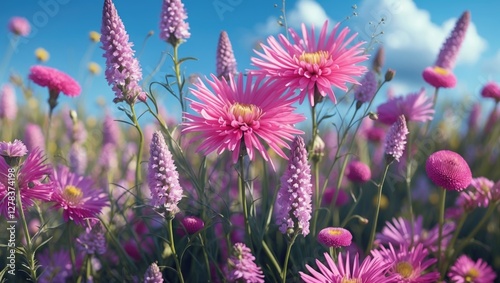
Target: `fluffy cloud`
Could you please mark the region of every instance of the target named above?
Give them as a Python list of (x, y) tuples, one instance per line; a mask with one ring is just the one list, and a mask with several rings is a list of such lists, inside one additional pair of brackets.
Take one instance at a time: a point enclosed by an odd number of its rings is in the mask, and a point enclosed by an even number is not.
[[(302, 23), (304, 23), (309, 26), (309, 25), (313, 25), (317, 27), (321, 27), (327, 19), (332, 23), (333, 23), (322, 6), (314, 0), (298, 0), (293, 8), (288, 11), (289, 7), (286, 7), (286, 11), (287, 25), (294, 28), (299, 28)], [(283, 30), (278, 24), (278, 17), (269, 17), (266, 22), (267, 23), (257, 25), (256, 29), (261, 36), (265, 36), (278, 33)]]
[[(364, 0), (358, 10), (359, 16), (356, 20), (358, 33), (363, 40), (370, 41), (373, 34), (377, 33), (374, 28), (383, 16), (384, 22), (377, 31), (384, 31), (383, 35), (376, 37), (385, 47), (386, 61), (385, 66), (397, 70), (397, 79), (420, 88), (423, 82), (421, 75), (422, 70), (426, 67), (433, 64), (442, 45), (453, 28), (460, 14), (440, 24), (432, 22), (429, 12), (418, 8), (413, 0)], [(470, 23), (468, 30), (457, 60), (457, 66), (466, 64), (470, 65), (476, 63), (486, 48), (486, 41), (478, 33), (474, 23)]]

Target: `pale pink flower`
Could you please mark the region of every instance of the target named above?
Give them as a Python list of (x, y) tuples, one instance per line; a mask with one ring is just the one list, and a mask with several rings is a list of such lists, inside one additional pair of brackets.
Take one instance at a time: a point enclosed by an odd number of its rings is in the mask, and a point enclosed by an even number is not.
[(426, 96), (424, 88), (421, 88), (419, 92), (409, 94), (409, 95), (391, 98), (386, 102), (378, 106), (377, 113), (379, 118), (378, 121), (391, 126), (397, 120), (400, 115), (404, 115), (407, 122), (413, 121), (424, 122), (432, 120), (434, 113), (432, 99)]

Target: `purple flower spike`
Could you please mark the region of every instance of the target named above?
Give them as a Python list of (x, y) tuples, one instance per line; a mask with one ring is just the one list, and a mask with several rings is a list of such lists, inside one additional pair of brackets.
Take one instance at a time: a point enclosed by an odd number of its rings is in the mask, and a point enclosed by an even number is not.
[(0, 118), (1, 118), (12, 121), (16, 118), (18, 108), (17, 108), (15, 91), (12, 85), (10, 84), (5, 84), (1, 87), (0, 92)]
[(311, 218), (312, 208), (311, 200), (312, 198), (312, 189), (310, 167), (304, 141), (299, 135), (293, 141), (287, 169), (281, 179), (281, 186), (277, 198), (277, 213), (276, 222), (280, 230), (283, 234), (293, 232), (301, 232), (303, 236), (309, 235), (309, 222)]
[(391, 127), (388, 132), (386, 137), (385, 148), (385, 152), (388, 157), (388, 161), (391, 162), (395, 160), (399, 162), (399, 160), (402, 156), (405, 149), (406, 142), (407, 140), (407, 136), (409, 132), (407, 128), (405, 117), (402, 114), (395, 123)]
[(164, 281), (162, 274), (157, 264), (158, 263), (152, 263), (148, 268), (144, 276), (144, 283), (163, 283)]
[(39, 149), (44, 150), (45, 148), (45, 138), (42, 130), (40, 126), (36, 124), (30, 123), (28, 123), (25, 127), (24, 141), (28, 150), (31, 151), (38, 147)]
[(228, 259), (227, 278), (229, 282), (241, 282), (264, 283), (264, 276), (260, 267), (255, 264), (255, 258), (252, 254), (250, 249), (246, 245), (242, 243), (236, 243), (233, 247), (233, 251), (232, 256)]
[(426, 162), (426, 171), (429, 178), (437, 185), (447, 190), (460, 191), (468, 187), (472, 180), (472, 174), (468, 164), (460, 155), (452, 151), (446, 150), (441, 150), (430, 155)]
[(173, 46), (175, 46), (183, 42), (190, 37), (189, 28), (189, 24), (184, 21), (187, 19), (187, 14), (184, 8), (184, 5), (181, 0), (163, 0), (163, 4), (161, 14), (160, 28), (160, 32), (159, 37), (169, 43)]
[(78, 249), (82, 252), (90, 255), (97, 254), (101, 255), (105, 253), (107, 249), (105, 234), (104, 229), (101, 223), (97, 222), (96, 224), (91, 227), (87, 227), (84, 233), (76, 240)]
[(368, 71), (364, 76), (361, 81), (360, 80), (361, 85), (356, 87), (355, 92), (355, 98), (360, 104), (363, 103), (368, 102), (372, 99), (375, 94), (377, 90), (378, 84), (376, 76), (374, 72), (372, 71)]
[(177, 206), (181, 199), (183, 191), (179, 182), (179, 176), (171, 153), (161, 132), (157, 131), (153, 135), (150, 147), (150, 156), (148, 168), (148, 182), (151, 193), (151, 205), (154, 207), (166, 212), (168, 218), (174, 215), (180, 210)]
[(137, 98), (141, 101), (146, 101), (147, 96), (142, 90), (138, 83), (142, 78), (142, 72), (139, 63), (135, 57), (132, 48), (133, 44), (129, 40), (129, 36), (126, 31), (123, 23), (117, 12), (116, 8), (111, 0), (105, 0), (103, 10), (101, 32), (101, 38), (102, 48), (105, 52), (103, 56), (106, 58), (106, 68), (105, 75), (109, 85), (112, 85), (116, 96), (114, 100), (115, 103), (125, 101), (129, 104), (134, 104)]
[(229, 80), (229, 75), (236, 75), (237, 71), (237, 66), (232, 47), (230, 40), (226, 31), (222, 31), (220, 34), (217, 50), (216, 59), (216, 66), (217, 68), (216, 73), (219, 78), (223, 77)]

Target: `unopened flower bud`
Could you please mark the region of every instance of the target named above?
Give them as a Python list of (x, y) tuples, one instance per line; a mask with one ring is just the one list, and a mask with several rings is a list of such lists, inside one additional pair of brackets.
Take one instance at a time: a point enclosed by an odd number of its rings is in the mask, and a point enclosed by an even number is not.
[(394, 78), (396, 71), (391, 69), (388, 69), (385, 74), (385, 81), (388, 82), (392, 80)]
[(368, 117), (372, 120), (376, 121), (379, 118), (377, 113), (370, 112)]

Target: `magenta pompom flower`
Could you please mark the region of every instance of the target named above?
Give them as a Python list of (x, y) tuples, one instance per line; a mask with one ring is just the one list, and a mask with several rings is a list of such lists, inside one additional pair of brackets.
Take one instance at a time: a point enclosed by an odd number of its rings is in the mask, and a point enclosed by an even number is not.
[(0, 89), (0, 119), (4, 119), (12, 121), (16, 118), (18, 108), (17, 105), (16, 100), (16, 96), (14, 88), (11, 84), (4, 84)]
[(264, 276), (260, 267), (255, 264), (255, 258), (252, 254), (250, 249), (246, 245), (242, 243), (236, 243), (233, 247), (232, 255), (229, 257), (227, 267), (227, 280), (230, 282), (264, 283)]
[(163, 283), (164, 281), (162, 273), (156, 262), (150, 265), (146, 271), (146, 272), (144, 276), (144, 283)]
[(489, 82), (482, 88), (481, 93), (481, 94), (483, 97), (492, 98), (496, 101), (500, 101), (500, 87), (497, 83), (493, 82)]
[(51, 177), (55, 184), (56, 188), (53, 195), (52, 200), (56, 209), (62, 208), (65, 222), (72, 221), (76, 224), (83, 226), (86, 224), (86, 220), (89, 220), (91, 224), (95, 223), (103, 208), (108, 205), (109, 202), (105, 193), (100, 189), (94, 187), (94, 183), (92, 179), (78, 175), (74, 173), (70, 172), (69, 168), (64, 166), (59, 166), (53, 173)]
[(432, 99), (426, 96), (425, 89), (421, 88), (419, 92), (413, 93), (403, 96), (392, 98), (388, 101), (378, 106), (377, 111), (379, 121), (387, 125), (391, 125), (397, 120), (400, 115), (404, 115), (407, 122), (413, 121), (420, 122), (425, 122), (433, 119), (434, 112)]
[(310, 167), (307, 157), (308, 157), (303, 138), (297, 135), (293, 143), (287, 168), (281, 179), (281, 186), (278, 192), (276, 203), (276, 222), (279, 227), (280, 232), (284, 234), (302, 233), (303, 237), (309, 235), (309, 222), (311, 218), (312, 210), (312, 189)]
[(448, 190), (460, 191), (468, 187), (472, 179), (472, 174), (468, 164), (460, 155), (452, 151), (446, 150), (440, 150), (430, 155), (426, 162), (426, 171), (428, 176), (436, 185)]
[(367, 256), (360, 264), (358, 253), (352, 262), (348, 252), (346, 256), (339, 252), (338, 261), (336, 264), (327, 252), (324, 255), (326, 259), (327, 267), (316, 258), (316, 262), (318, 270), (313, 269), (310, 265), (306, 265), (307, 270), (312, 274), (310, 275), (299, 271), (302, 280), (307, 283), (330, 282), (359, 282), (382, 283), (388, 282), (385, 273), (389, 265), (380, 259)]
[(163, 0), (162, 11), (161, 10), (160, 32), (159, 37), (169, 43), (173, 46), (175, 46), (183, 42), (190, 37), (189, 28), (189, 24), (184, 21), (187, 19), (187, 14), (185, 10), (184, 5), (181, 0)]
[(123, 23), (112, 1), (106, 0), (104, 2), (102, 18), (101, 35), (100, 39), (102, 44), (101, 48), (105, 51), (103, 55), (106, 59), (106, 68), (105, 75), (109, 85), (111, 85), (116, 97), (113, 101), (117, 103), (125, 100), (129, 104), (134, 104), (137, 98), (141, 101), (146, 101), (147, 97), (137, 82), (142, 79), (142, 72), (138, 61), (134, 56), (134, 52), (132, 48), (133, 44), (129, 40), (129, 36), (126, 31)]
[(399, 162), (399, 161), (402, 156), (404, 152), (407, 139), (407, 136), (409, 132), (407, 128), (405, 117), (402, 114), (395, 123), (391, 127), (388, 132), (386, 136), (385, 145), (385, 152), (389, 162), (391, 162), (395, 160)]
[(431, 271), (429, 268), (438, 260), (434, 258), (428, 258), (429, 252), (422, 244), (419, 244), (410, 249), (406, 246), (400, 245), (398, 250), (394, 249), (393, 245), (389, 243), (389, 249), (382, 246), (378, 249), (371, 252), (374, 258), (378, 258), (390, 265), (386, 275), (390, 278), (385, 282), (404, 283), (435, 283), (439, 278), (440, 274), (436, 271)]
[(185, 233), (184, 232), (184, 231), (191, 235), (196, 233), (202, 229), (203, 229), (205, 224), (203, 220), (197, 217), (193, 216), (186, 216), (188, 217), (183, 217), (180, 222), (181, 222), (182, 227), (180, 227), (181, 234)]
[(371, 170), (369, 166), (363, 162), (359, 161), (351, 161), (347, 167), (346, 173), (346, 177), (352, 182), (359, 183), (364, 183), (370, 180), (371, 178)]
[(442, 88), (453, 88), (456, 84), (457, 81), (455, 76), (452, 72), (459, 51), (466, 34), (470, 21), (471, 16), (469, 11), (465, 11), (456, 23), (454, 28), (449, 36), (446, 40), (441, 49), (437, 59), (433, 67), (427, 67), (422, 74), (425, 81), (436, 88), (444, 87)]
[(303, 121), (305, 116), (294, 113), (293, 101), (286, 96), (279, 96), (277, 83), (266, 80), (261, 76), (246, 75), (240, 74), (235, 77), (231, 76), (228, 82), (224, 79), (219, 79), (212, 74), (212, 81), (207, 81), (213, 92), (200, 80), (195, 84), (196, 89), (192, 89), (193, 95), (201, 101), (192, 101), (191, 107), (198, 115), (185, 113), (184, 133), (200, 133), (196, 139), (204, 141), (197, 149), (207, 154), (214, 151), (220, 154), (226, 150), (231, 151), (234, 164), (242, 156), (248, 154), (250, 160), (254, 160), (255, 150), (261, 153), (264, 159), (270, 162), (274, 169), (274, 165), (264, 145), (265, 141), (280, 157), (287, 158), (281, 147), (290, 148), (286, 142), (292, 140), (294, 135), (304, 133), (294, 128), (294, 124)]
[(479, 283), (492, 283), (497, 276), (493, 269), (485, 262), (481, 258), (476, 261), (465, 255), (462, 255), (456, 260), (454, 264), (450, 269), (448, 276), (452, 283), (466, 283), (470, 282)]
[[(23, 209), (33, 206), (35, 200), (50, 201), (53, 191), (53, 186), (52, 182), (46, 180), (51, 173), (51, 167), (47, 164), (45, 164), (45, 157), (40, 149), (35, 149), (29, 153), (25, 161), (19, 166), (17, 177), (17, 183), (21, 197)], [(8, 177), (12, 170), (10, 166), (5, 160), (0, 158), (0, 214), (7, 218), (8, 214), (8, 197), (13, 197), (14, 195), (8, 190), (9, 186)], [(24, 149), (20, 149), (20, 152), (16, 151), (18, 155), (24, 155)], [(4, 143), (0, 143), (0, 146)]]
[(340, 26), (338, 23), (330, 33), (328, 29), (328, 21), (326, 21), (319, 34), (318, 40), (313, 26), (309, 32), (302, 23), (302, 38), (294, 29), (289, 29), (290, 34), (293, 39), (294, 43), (290, 42), (284, 35), (280, 34), (278, 40), (271, 35), (267, 40), (269, 46), (262, 45), (263, 53), (255, 51), (261, 58), (252, 58), (252, 63), (261, 69), (252, 72), (258, 74), (264, 74), (293, 90), (299, 90), (299, 103), (302, 103), (307, 97), (312, 107), (322, 98), (328, 95), (335, 104), (336, 98), (332, 86), (336, 87), (344, 91), (348, 90), (346, 83), (360, 84), (353, 77), (362, 76), (367, 70), (366, 66), (357, 65), (368, 59), (368, 55), (362, 55), (363, 49), (359, 47), (364, 43), (359, 42), (350, 47), (347, 46), (355, 39), (357, 33), (348, 37), (349, 28), (345, 28), (337, 35)]
[(65, 73), (54, 68), (49, 67), (40, 65), (35, 65), (30, 68), (30, 72), (29, 77), (33, 82), (41, 86), (48, 88), (50, 93), (55, 93), (59, 94), (61, 92), (66, 95), (72, 97), (78, 96), (81, 92), (81, 88), (79, 84), (72, 77)]
[(343, 228), (337, 227), (328, 227), (321, 230), (318, 234), (317, 238), (318, 242), (319, 242), (327, 247), (331, 247), (335, 248), (344, 247), (350, 246), (352, 242), (352, 234), (347, 230)]
[(8, 25), (9, 30), (14, 34), (18, 36), (24, 36), (24, 37), (28, 36), (31, 31), (31, 26), (29, 22), (26, 18), (22, 17), (16, 16), (10, 19)]
[(178, 204), (182, 198), (183, 191), (179, 181), (179, 175), (176, 167), (174, 163), (173, 157), (166, 143), (162, 133), (160, 131), (156, 131), (153, 135), (150, 147), (150, 157), (148, 165), (148, 183), (151, 193), (151, 205), (155, 208), (160, 209), (161, 212), (166, 212), (169, 218), (179, 212)]
[(216, 73), (219, 78), (223, 77), (227, 80), (229, 80), (229, 75), (237, 75), (237, 65), (230, 40), (226, 31), (221, 31), (220, 35), (217, 48), (216, 59)]

